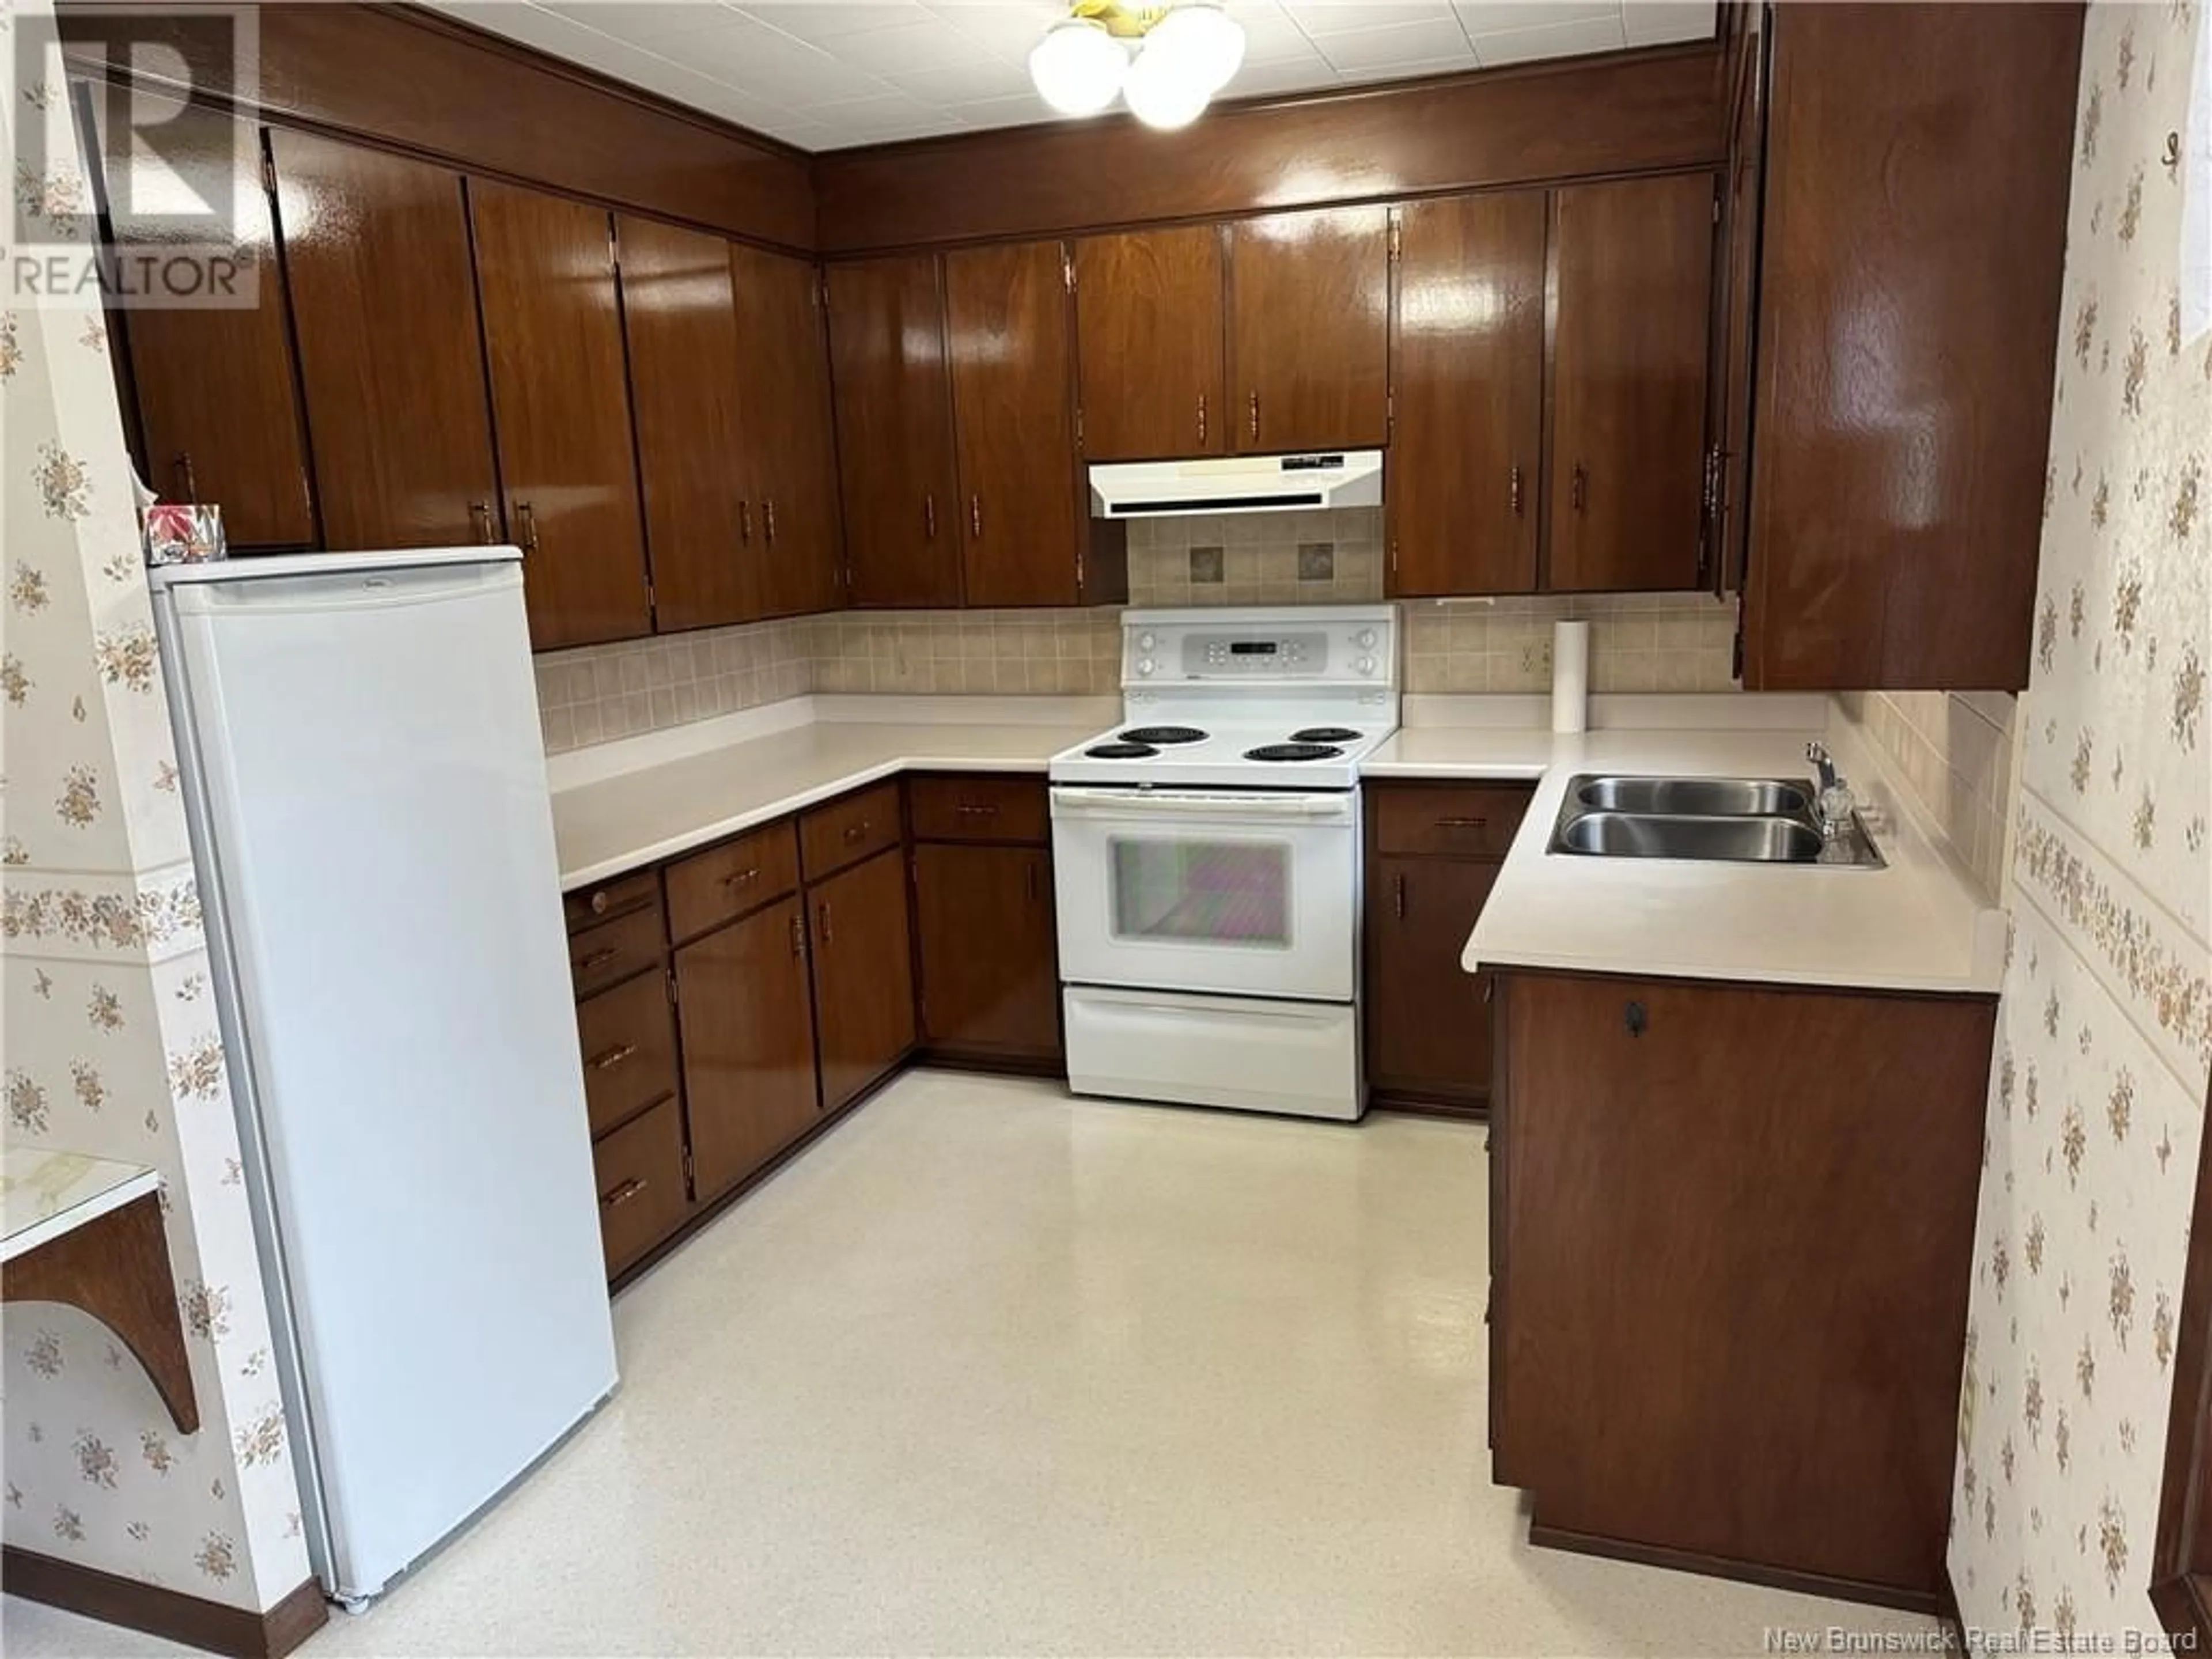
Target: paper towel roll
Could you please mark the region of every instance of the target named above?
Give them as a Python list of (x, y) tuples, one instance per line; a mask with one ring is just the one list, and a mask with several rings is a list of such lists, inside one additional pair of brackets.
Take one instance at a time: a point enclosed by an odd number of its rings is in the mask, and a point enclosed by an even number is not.
[(1587, 730), (1589, 633), (1589, 624), (1585, 621), (1560, 621), (1555, 623), (1553, 658), (1552, 729), (1559, 733), (1579, 733)]

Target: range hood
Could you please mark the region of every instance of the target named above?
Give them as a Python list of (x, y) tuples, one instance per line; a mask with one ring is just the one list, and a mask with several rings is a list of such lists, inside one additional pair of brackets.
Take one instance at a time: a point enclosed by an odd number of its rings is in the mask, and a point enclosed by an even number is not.
[(1370, 450), (1091, 465), (1089, 471), (1092, 517), (1106, 519), (1279, 512), (1319, 508), (1379, 506), (1382, 500), (1382, 453)]

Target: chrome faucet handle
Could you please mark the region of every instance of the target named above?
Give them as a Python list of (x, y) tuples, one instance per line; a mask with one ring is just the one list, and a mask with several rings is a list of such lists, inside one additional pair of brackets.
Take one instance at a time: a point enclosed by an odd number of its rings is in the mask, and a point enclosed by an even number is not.
[(1805, 752), (1807, 760), (1816, 768), (1822, 792), (1835, 787), (1839, 779), (1830, 756), (1823, 744), (1816, 740), (1808, 743)]

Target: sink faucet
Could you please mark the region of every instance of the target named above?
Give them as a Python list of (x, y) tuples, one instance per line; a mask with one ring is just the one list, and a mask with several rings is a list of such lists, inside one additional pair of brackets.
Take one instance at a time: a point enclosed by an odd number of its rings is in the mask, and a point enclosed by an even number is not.
[(1818, 741), (1808, 742), (1805, 751), (1808, 761), (1816, 769), (1820, 787), (1815, 806), (1824, 836), (1832, 841), (1842, 835), (1850, 823), (1856, 802), (1847, 781), (1839, 775), (1826, 747)]

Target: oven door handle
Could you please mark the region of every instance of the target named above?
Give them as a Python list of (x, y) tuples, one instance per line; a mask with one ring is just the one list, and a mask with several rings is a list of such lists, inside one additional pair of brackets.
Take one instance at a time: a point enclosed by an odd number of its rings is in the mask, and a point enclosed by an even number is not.
[(1349, 793), (1317, 794), (1204, 793), (1154, 790), (1061, 788), (1051, 791), (1054, 811), (1073, 816), (1160, 817), (1171, 816), (1210, 818), (1224, 822), (1292, 819), (1350, 822), (1354, 815), (1353, 799)]

